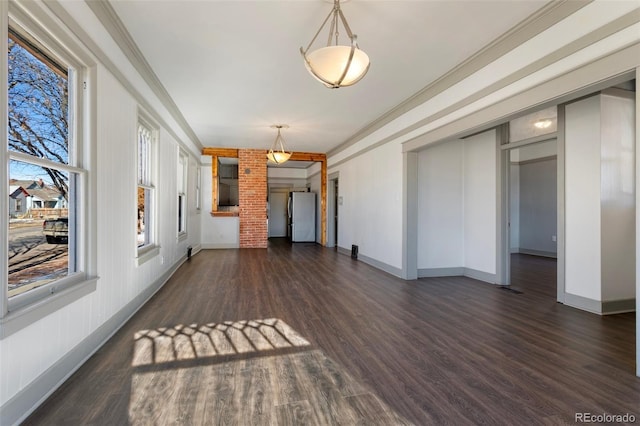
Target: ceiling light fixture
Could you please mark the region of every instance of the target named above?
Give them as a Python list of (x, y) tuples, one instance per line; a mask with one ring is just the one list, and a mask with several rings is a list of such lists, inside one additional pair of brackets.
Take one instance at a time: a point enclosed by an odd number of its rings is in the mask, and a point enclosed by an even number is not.
[[(353, 34), (340, 7), (340, 0), (334, 0), (334, 6), (305, 50), (299, 49), (304, 58), (307, 69), (313, 76), (329, 88), (338, 88), (355, 84), (362, 79), (369, 69), (370, 63), (368, 55), (360, 49), (357, 43), (357, 36)], [(308, 53), (311, 47), (324, 27), (330, 20), (331, 22), (326, 46)], [(343, 26), (350, 41), (350, 45), (339, 45), (339, 22)]]
[(534, 123), (534, 126), (539, 129), (544, 129), (548, 128), (552, 125), (553, 121), (554, 120), (550, 118), (546, 118), (544, 119), (540, 119)]
[(289, 128), (289, 126), (285, 124), (278, 125), (272, 125), (271, 128), (277, 128), (277, 135), (270, 149), (267, 154), (267, 159), (272, 162), (276, 164), (281, 164), (289, 160), (293, 152), (286, 152), (285, 149), (284, 139), (281, 134), (281, 129), (285, 128)]

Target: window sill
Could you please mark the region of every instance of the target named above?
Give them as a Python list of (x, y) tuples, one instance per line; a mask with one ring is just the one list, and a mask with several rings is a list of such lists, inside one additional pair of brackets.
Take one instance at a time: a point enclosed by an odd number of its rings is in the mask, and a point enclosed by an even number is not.
[(138, 250), (138, 255), (136, 259), (137, 267), (145, 263), (160, 254), (160, 246), (149, 246), (151, 247), (146, 247)]
[(178, 234), (177, 241), (179, 242), (183, 241), (187, 239), (187, 233), (185, 232)]
[(239, 212), (229, 211), (219, 211), (215, 212), (211, 212), (211, 216), (216, 217), (237, 217), (239, 216)]
[(70, 286), (59, 292), (51, 294), (32, 303), (13, 311), (9, 312), (5, 317), (0, 319), (0, 340), (1, 340), (13, 334), (64, 307), (89, 294), (96, 290), (98, 277), (91, 277)]

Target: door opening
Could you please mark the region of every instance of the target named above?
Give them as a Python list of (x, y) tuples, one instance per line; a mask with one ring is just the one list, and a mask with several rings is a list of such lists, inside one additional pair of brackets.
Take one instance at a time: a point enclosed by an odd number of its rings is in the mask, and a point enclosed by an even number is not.
[(555, 299), (557, 294), (557, 237), (558, 233), (557, 184), (558, 167), (557, 154), (557, 142), (554, 138), (545, 141), (526, 145), (511, 149), (507, 151), (508, 165), (508, 239), (506, 260), (509, 265), (508, 283), (516, 290), (538, 293)]
[(269, 237), (287, 237), (287, 223), (288, 219), (287, 212), (288, 192), (288, 188), (272, 188), (269, 192), (268, 232)]

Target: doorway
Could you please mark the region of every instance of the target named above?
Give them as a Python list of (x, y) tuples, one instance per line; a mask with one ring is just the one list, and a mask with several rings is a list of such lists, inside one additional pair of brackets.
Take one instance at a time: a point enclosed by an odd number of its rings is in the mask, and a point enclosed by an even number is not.
[(564, 171), (563, 167), (564, 127), (564, 109), (552, 106), (513, 119), (501, 127), (498, 139), (500, 155), (500, 186), (499, 243), (498, 272), (500, 284), (511, 286), (515, 290), (542, 290), (546, 294), (556, 295), (555, 299), (562, 302), (557, 296), (564, 293), (564, 281), (559, 278), (564, 267), (563, 234), (563, 211), (559, 208), (564, 205)]
[(521, 146), (508, 150), (509, 166), (509, 186), (508, 190), (509, 204), (509, 237), (508, 241), (509, 281), (513, 289), (528, 292), (535, 292), (555, 299), (557, 292), (557, 243), (558, 227), (557, 176), (558, 172), (557, 149), (557, 139), (553, 138), (548, 140)]
[(289, 190), (286, 188), (274, 188), (270, 190), (269, 199), (268, 233), (268, 237), (287, 237), (287, 207)]

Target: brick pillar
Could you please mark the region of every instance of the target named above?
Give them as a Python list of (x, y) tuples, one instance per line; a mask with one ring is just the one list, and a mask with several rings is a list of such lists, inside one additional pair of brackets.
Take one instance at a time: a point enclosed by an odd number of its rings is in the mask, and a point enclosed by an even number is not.
[(239, 204), (240, 248), (266, 248), (268, 235), (266, 211), (267, 207), (267, 166), (266, 151), (253, 149), (238, 149)]

